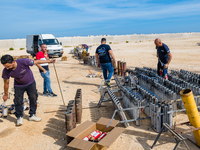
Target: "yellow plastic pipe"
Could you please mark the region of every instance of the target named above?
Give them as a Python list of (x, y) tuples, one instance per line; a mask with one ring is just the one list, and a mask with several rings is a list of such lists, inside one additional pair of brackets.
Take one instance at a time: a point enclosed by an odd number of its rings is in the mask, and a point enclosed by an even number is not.
[[(199, 114), (194, 98), (192, 90), (188, 89), (183, 89), (185, 90), (180, 91), (180, 94), (186, 110), (190, 123), (190, 124), (196, 128), (200, 127), (200, 118)], [(195, 130), (197, 131), (193, 131), (193, 132), (197, 145), (200, 146), (200, 130)]]

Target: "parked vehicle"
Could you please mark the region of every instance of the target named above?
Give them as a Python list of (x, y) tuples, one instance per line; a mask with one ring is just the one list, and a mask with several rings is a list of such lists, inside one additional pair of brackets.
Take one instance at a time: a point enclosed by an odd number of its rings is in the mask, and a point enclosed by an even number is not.
[(27, 35), (26, 40), (26, 47), (27, 53), (31, 54), (32, 56), (36, 56), (37, 53), (41, 50), (39, 45), (43, 43), (47, 45), (47, 52), (49, 56), (50, 57), (55, 56), (59, 56), (60, 58), (63, 54), (63, 49), (61, 41), (60, 44), (53, 34), (39, 34), (37, 35)]

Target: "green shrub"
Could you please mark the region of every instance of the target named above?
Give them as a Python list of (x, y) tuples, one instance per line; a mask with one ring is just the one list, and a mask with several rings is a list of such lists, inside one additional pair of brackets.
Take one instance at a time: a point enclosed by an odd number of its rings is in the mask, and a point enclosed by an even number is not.
[(9, 50), (13, 50), (15, 49), (11, 47)]
[(20, 50), (24, 50), (24, 48), (20, 48)]
[(126, 41), (126, 43), (129, 43), (129, 41)]
[(109, 44), (112, 44), (112, 42), (109, 42)]

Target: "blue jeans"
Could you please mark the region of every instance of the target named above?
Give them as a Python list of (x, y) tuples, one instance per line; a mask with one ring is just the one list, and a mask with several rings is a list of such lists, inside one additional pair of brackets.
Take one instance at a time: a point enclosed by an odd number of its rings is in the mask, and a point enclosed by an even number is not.
[[(103, 73), (104, 79), (108, 82), (110, 82), (110, 80), (113, 74), (114, 70), (114, 69), (111, 63), (103, 63), (102, 62), (101, 67), (103, 71)], [(107, 76), (107, 72), (108, 70), (109, 74)]]
[(42, 72), (40, 72), (42, 77), (44, 78), (44, 88), (43, 86), (44, 91), (42, 92), (46, 93), (48, 89), (49, 94), (50, 93), (52, 93), (51, 84), (50, 73), (48, 69), (46, 73)]

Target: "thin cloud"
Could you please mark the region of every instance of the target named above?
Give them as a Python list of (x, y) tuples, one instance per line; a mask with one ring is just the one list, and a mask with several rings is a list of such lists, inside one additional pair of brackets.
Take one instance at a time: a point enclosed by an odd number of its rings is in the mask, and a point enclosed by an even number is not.
[[(28, 1), (26, 0), (0, 0), (0, 18), (1, 22), (0, 27), (0, 33), (8, 35), (14, 32), (24, 32), (25, 34), (30, 31), (34, 32), (53, 31), (65, 32), (71, 30), (71, 32), (76, 29), (82, 30), (86, 29), (94, 30), (100, 27), (99, 23), (100, 24), (112, 28), (112, 26), (118, 27), (116, 23), (122, 24), (122, 19), (126, 25), (126, 22), (131, 22), (131, 24), (139, 23), (141, 21), (149, 21), (153, 22), (159, 20), (166, 20), (179, 18), (194, 17), (199, 18), (200, 14), (200, 2), (197, 0), (188, 1), (190, 0), (173, 1), (169, 0), (167, 4), (166, 1), (144, 0), (100, 0), (102, 1), (96, 0), (47, 0), (49, 1), (43, 0)], [(112, 24), (113, 21), (116, 24)]]
[(178, 17), (176, 16), (182, 17), (190, 15), (199, 14), (200, 12), (200, 2), (196, 1), (182, 2), (170, 4), (166, 4), (164, 5), (157, 3), (151, 3), (153, 2), (147, 0), (139, 2), (139, 1), (134, 2), (126, 1), (97, 1), (99, 2), (93, 1), (86, 1), (88, 2), (77, 0), (72, 1), (70, 0), (65, 0), (63, 4), (64, 4), (73, 8), (79, 10), (84, 14), (92, 14), (97, 16), (101, 18), (100, 16), (104, 16), (104, 20), (109, 19), (130, 18), (130, 19), (145, 18), (151, 19), (160, 18), (167, 17), (174, 17), (172, 16)]

